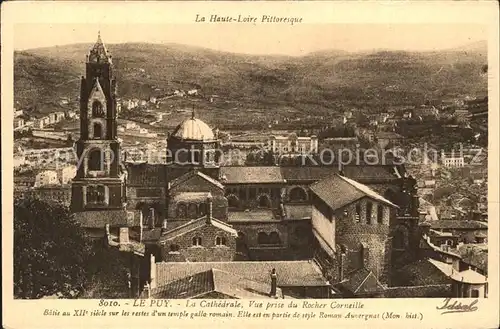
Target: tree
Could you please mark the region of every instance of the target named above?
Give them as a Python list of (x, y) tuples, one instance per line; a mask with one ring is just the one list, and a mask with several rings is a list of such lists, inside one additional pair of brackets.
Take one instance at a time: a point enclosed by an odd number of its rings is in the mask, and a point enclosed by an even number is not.
[(50, 203), (31, 197), (16, 200), (14, 207), (14, 294), (16, 298), (31, 299), (37, 299), (47, 296), (57, 295), (68, 298), (74, 296), (76, 292), (82, 291), (87, 281), (86, 266), (92, 253), (92, 245), (84, 231), (75, 220), (67, 208), (60, 204)]

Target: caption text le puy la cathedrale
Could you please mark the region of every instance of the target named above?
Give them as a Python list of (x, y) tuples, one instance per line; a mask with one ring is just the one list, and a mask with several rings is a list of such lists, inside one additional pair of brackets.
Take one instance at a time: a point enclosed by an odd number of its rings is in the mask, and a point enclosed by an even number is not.
[(236, 16), (220, 15), (215, 14), (207, 15), (196, 14), (194, 21), (197, 23), (248, 23), (252, 24), (265, 23), (281, 23), (294, 25), (294, 24), (303, 22), (303, 18), (299, 17), (285, 17), (270, 15), (253, 16), (249, 15), (242, 15), (240, 14)]
[(380, 308), (369, 310), (362, 301), (351, 301), (347, 302), (333, 301), (273, 301), (269, 302), (253, 301), (230, 301), (204, 300), (200, 301), (190, 300), (139, 299), (138, 299), (133, 301), (123, 300), (101, 300), (97, 303), (95, 308), (61, 309), (45, 309), (43, 315), (51, 317), (60, 317), (72, 316), (83, 317), (87, 316), (94, 317), (104, 316), (109, 317), (135, 317), (139, 316), (150, 317), (166, 317), (178, 319), (229, 318), (264, 318), (272, 320), (277, 319), (302, 319), (306, 320), (327, 319), (352, 319), (367, 320), (371, 319), (392, 320), (408, 320), (423, 321), (423, 314), (419, 312), (405, 311), (406, 312), (381, 311)]

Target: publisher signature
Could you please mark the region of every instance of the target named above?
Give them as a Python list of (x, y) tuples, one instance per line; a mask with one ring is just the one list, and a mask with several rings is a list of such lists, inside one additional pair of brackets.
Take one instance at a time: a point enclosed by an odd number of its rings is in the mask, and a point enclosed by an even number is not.
[(469, 303), (465, 303), (465, 304), (457, 300), (452, 300), (452, 298), (446, 298), (443, 305), (436, 307), (436, 309), (444, 311), (440, 314), (454, 313), (467, 312), (473, 312), (477, 310), (478, 308), (479, 307), (475, 306), (478, 302), (478, 298)]

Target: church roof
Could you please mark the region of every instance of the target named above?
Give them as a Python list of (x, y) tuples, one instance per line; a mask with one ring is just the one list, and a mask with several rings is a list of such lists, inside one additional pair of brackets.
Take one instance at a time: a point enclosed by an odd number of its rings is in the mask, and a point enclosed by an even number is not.
[(176, 137), (183, 140), (197, 140), (199, 141), (214, 140), (215, 138), (212, 130), (206, 123), (199, 119), (195, 118), (194, 112), (191, 118), (185, 120), (178, 125), (172, 134), (172, 136)]
[(170, 189), (171, 189), (185, 182), (195, 176), (201, 177), (202, 178), (213, 184), (221, 189), (224, 189), (224, 185), (220, 183), (220, 182), (205, 174), (197, 170), (193, 170), (186, 173), (181, 176), (174, 179), (170, 182)]
[(165, 165), (161, 164), (154, 164), (142, 163), (138, 164), (132, 163), (126, 163), (127, 174), (128, 173), (127, 183), (132, 186), (146, 186), (144, 187), (153, 186), (166, 186), (166, 172)]
[(393, 207), (398, 207), (394, 204), (366, 186), (351, 179), (335, 174), (314, 184), (310, 187), (312, 191), (330, 207), (335, 211), (364, 197), (367, 197)]
[(281, 173), (281, 168), (276, 166), (261, 166), (252, 167), (237, 166), (233, 167), (223, 167), (220, 169), (222, 178), (224, 176), (224, 183), (229, 184), (241, 184), (264, 183), (284, 183), (285, 181)]
[(199, 228), (204, 227), (208, 225), (212, 225), (221, 230), (229, 233), (233, 235), (233, 236), (237, 236), (237, 231), (235, 230), (229, 225), (223, 222), (213, 218), (208, 221), (206, 216), (190, 221), (183, 225), (181, 225), (170, 230), (160, 237), (159, 242), (166, 241), (173, 239), (178, 236), (192, 231)]
[(276, 269), (277, 277), (277, 285), (281, 287), (286, 286), (327, 286), (328, 284), (317, 264), (311, 260), (305, 260), (301, 261), (261, 261), (257, 262), (253, 261), (221, 262), (164, 262), (156, 264), (157, 274), (156, 272), (157, 286), (159, 287), (169, 282), (184, 278), (191, 275), (212, 269), (216, 269), (257, 282), (266, 283), (270, 282), (270, 273), (273, 268)]
[(99, 33), (98, 37), (96, 42), (90, 51), (88, 58), (89, 62), (96, 63), (106, 63), (111, 61), (111, 57), (108, 53)]
[(328, 176), (338, 172), (337, 167), (333, 166), (302, 166), (298, 167), (280, 167), (282, 177), (287, 181), (317, 181), (324, 178), (328, 177)]
[(94, 210), (88, 211), (78, 212), (74, 214), (76, 220), (82, 227), (89, 228), (104, 228), (108, 224), (112, 227), (126, 227), (139, 226), (142, 219), (141, 217), (142, 213), (136, 210), (132, 211), (122, 210)]
[[(221, 168), (221, 173), (225, 178), (227, 184), (264, 183), (280, 183), (298, 181), (307, 181), (312, 182), (321, 180), (339, 172), (337, 166), (285, 166), (281, 167), (277, 166), (227, 166)], [(385, 165), (360, 165), (358, 166), (344, 166), (343, 169), (345, 176), (357, 181), (390, 180), (394, 180), (398, 178), (395, 170), (395, 166)]]
[(355, 270), (348, 274), (348, 278), (339, 283), (334, 286), (343, 290), (347, 290), (351, 293), (355, 295), (360, 294), (365, 294), (383, 292), (385, 289), (377, 279), (373, 273), (373, 272), (363, 267), (363, 268)]
[[(269, 283), (263, 283), (250, 280), (227, 272), (213, 268), (177, 280), (152, 290), (151, 295), (154, 298), (181, 298), (185, 299), (199, 297), (212, 292), (219, 293), (236, 299), (244, 298), (259, 299), (265, 297), (271, 298), (269, 294), (271, 287)], [(277, 287), (277, 296), (282, 297), (281, 289)]]

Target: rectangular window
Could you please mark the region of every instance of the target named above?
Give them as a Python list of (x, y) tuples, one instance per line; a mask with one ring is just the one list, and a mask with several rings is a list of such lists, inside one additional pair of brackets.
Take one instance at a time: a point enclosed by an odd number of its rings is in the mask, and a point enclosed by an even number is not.
[(360, 222), (361, 216), (361, 207), (358, 203), (356, 206), (355, 219), (356, 222)]

